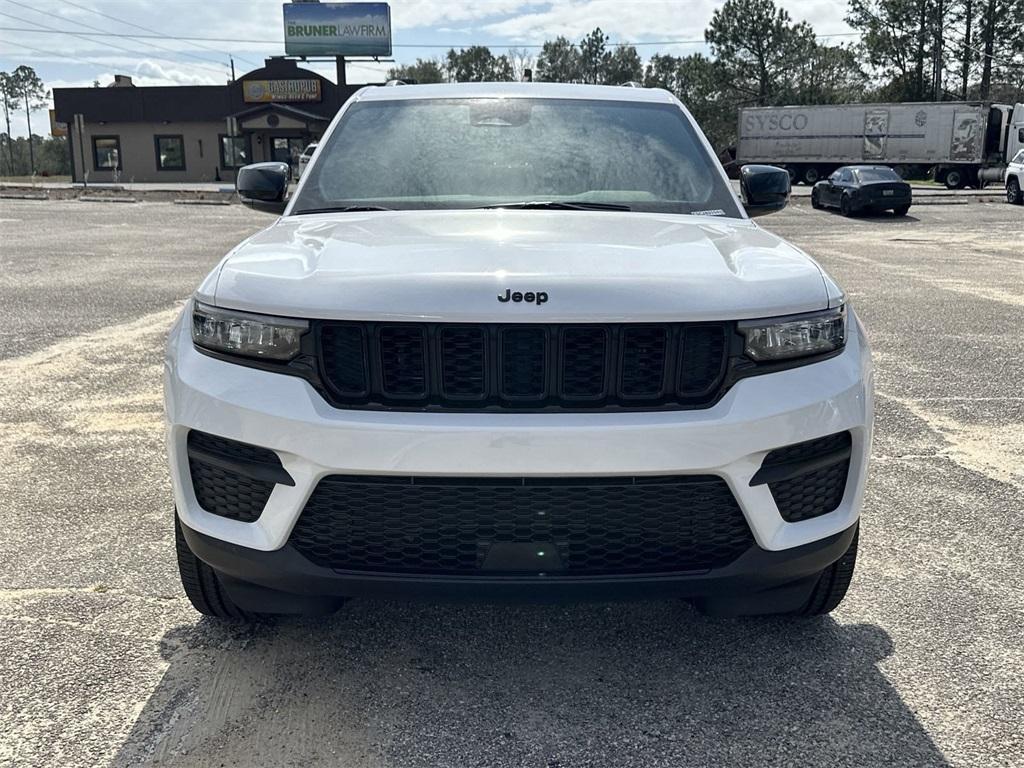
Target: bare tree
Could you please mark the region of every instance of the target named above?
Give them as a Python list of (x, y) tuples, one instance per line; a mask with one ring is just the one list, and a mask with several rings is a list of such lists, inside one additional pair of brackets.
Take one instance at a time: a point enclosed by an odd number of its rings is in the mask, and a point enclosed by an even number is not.
[(520, 48), (511, 48), (505, 53), (512, 67), (514, 81), (521, 81), (524, 79), (526, 70), (534, 70), (537, 58), (526, 49)]

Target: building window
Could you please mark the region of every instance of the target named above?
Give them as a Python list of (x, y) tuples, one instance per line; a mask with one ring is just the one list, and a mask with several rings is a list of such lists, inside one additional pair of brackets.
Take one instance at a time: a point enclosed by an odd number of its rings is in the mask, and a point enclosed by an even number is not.
[(156, 135), (155, 140), (156, 160), (157, 170), (166, 171), (185, 171), (185, 151), (183, 135)]
[(120, 143), (119, 136), (92, 136), (92, 142), (94, 165), (94, 169), (98, 171), (117, 170), (122, 170)]
[(250, 152), (248, 138), (244, 136), (230, 136), (222, 134), (218, 136), (220, 141), (220, 159), (221, 167), (228, 170), (239, 168), (249, 163)]

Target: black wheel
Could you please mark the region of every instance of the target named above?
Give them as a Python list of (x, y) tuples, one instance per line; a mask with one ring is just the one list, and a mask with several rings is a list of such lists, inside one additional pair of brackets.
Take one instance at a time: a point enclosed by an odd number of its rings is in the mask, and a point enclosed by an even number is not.
[(842, 195), (840, 202), (840, 211), (843, 216), (850, 217), (854, 214), (851, 202), (847, 195)]
[(964, 174), (960, 171), (955, 169), (947, 172), (944, 181), (945, 186), (950, 190), (964, 188), (966, 181)]
[(817, 167), (813, 166), (808, 166), (803, 173), (803, 182), (809, 186), (813, 186), (820, 178), (820, 174)]
[(175, 514), (175, 539), (177, 559), (182, 586), (190, 602), (199, 613), (216, 618), (240, 621), (255, 621), (259, 615), (241, 609), (231, 599), (223, 587), (216, 572), (193, 553), (185, 540), (177, 514)]
[(1024, 192), (1022, 192), (1019, 181), (1014, 177), (1010, 177), (1006, 183), (1006, 188), (1007, 202), (1011, 204), (1024, 204)]
[(820, 575), (817, 583), (807, 603), (799, 613), (805, 616), (816, 616), (828, 614), (840, 604), (846, 595), (854, 573), (857, 555), (859, 532), (858, 528), (848, 549), (841, 558), (823, 571)]
[(907, 215), (911, 205), (903, 205), (905, 206), (900, 206), (893, 209), (894, 215), (899, 217)]
[(819, 200), (817, 193), (817, 190), (812, 190), (811, 197), (811, 205), (813, 209), (821, 209), (824, 207)]

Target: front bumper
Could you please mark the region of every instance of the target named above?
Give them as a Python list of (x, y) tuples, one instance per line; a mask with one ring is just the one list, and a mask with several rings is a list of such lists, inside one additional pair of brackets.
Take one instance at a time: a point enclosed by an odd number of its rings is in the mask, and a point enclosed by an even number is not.
[[(873, 403), (870, 355), (862, 328), (851, 312), (849, 340), (843, 354), (812, 365), (741, 380), (713, 407), (702, 410), (619, 413), (443, 413), (364, 411), (332, 408), (302, 379), (232, 364), (196, 352), (186, 323), (179, 321), (170, 334), (165, 373), (168, 454), (176, 505), (183, 524), (195, 534), (268, 554), (285, 548), (292, 530), (316, 484), (327, 475), (374, 475), (512, 477), (562, 477), (714, 474), (723, 478), (735, 496), (760, 551), (771, 553), (798, 548), (846, 532), (858, 521), (870, 447)], [(186, 444), (190, 428), (274, 450), (296, 484), (275, 486), (260, 518), (250, 524), (210, 514), (199, 506), (192, 488)], [(749, 484), (771, 449), (849, 430), (853, 445), (846, 491), (835, 511), (793, 524), (783, 520), (767, 486)]]
[(419, 599), (434, 601), (543, 602), (569, 602), (674, 598), (690, 599), (705, 613), (734, 615), (798, 612), (807, 602), (821, 571), (846, 553), (858, 528), (856, 523), (842, 532), (789, 550), (773, 552), (754, 546), (727, 566), (709, 571), (672, 574), (568, 577), (564, 576), (439, 576), (335, 571), (314, 565), (288, 545), (272, 552), (261, 552), (219, 540), (182, 526), (185, 539), (198, 558), (214, 566), (234, 602), (245, 610), (266, 613), (329, 613), (348, 597)]

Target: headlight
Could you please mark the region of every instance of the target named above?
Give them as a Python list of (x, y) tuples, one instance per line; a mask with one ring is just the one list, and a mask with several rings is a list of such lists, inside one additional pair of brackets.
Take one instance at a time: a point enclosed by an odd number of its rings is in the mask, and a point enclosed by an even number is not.
[(195, 301), (192, 317), (192, 340), (198, 346), (213, 351), (249, 357), (284, 361), (292, 359), (299, 353), (301, 336), (309, 329), (308, 321), (267, 316), (211, 307)]
[(745, 353), (757, 362), (776, 361), (828, 353), (845, 346), (847, 322), (845, 305), (821, 312), (755, 321), (741, 321), (737, 327), (746, 336)]

